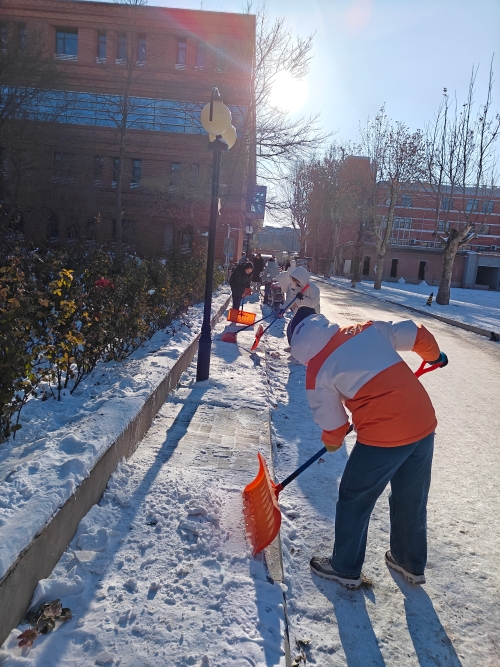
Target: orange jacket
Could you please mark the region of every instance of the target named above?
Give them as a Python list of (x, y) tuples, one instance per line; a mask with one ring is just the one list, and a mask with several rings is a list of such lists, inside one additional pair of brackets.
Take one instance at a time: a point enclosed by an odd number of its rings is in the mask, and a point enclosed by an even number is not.
[(358, 439), (363, 444), (384, 447), (402, 446), (423, 438), (435, 430), (437, 423), (432, 404), (423, 386), (397, 352), (412, 350), (428, 362), (439, 358), (439, 348), (432, 334), (424, 327), (409, 320), (397, 323), (375, 321), (344, 328), (329, 323), (323, 315), (307, 317), (296, 327), (291, 342), (292, 355), (307, 366), (306, 377), (307, 396), (315, 420), (323, 430), (322, 441), (332, 447), (341, 445), (349, 425), (345, 406), (351, 411)]

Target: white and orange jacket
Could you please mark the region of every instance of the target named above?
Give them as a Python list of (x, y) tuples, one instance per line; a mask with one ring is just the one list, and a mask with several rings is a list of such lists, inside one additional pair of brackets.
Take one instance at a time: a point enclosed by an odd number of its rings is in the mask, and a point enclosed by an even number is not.
[(350, 424), (345, 407), (351, 412), (359, 443), (382, 447), (402, 446), (418, 441), (434, 431), (437, 424), (435, 413), (427, 392), (397, 351), (413, 351), (426, 361), (437, 360), (440, 350), (432, 334), (426, 329), (410, 320), (395, 323), (376, 321), (343, 328), (331, 323), (322, 314), (305, 318), (295, 329), (291, 341), (291, 353), (300, 362), (307, 365), (306, 388), (308, 399), (316, 423), (323, 429), (322, 440), (328, 447), (340, 446)]

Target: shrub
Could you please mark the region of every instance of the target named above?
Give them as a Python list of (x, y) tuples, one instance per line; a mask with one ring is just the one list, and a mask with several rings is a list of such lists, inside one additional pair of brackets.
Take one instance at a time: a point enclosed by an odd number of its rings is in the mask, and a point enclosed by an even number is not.
[[(89, 375), (99, 362), (124, 359), (157, 331), (167, 326), (191, 305), (204, 297), (206, 260), (201, 256), (188, 259), (172, 252), (163, 260), (144, 260), (134, 256), (118, 256), (100, 249), (49, 251), (43, 254), (28, 249), (21, 243), (12, 241), (0, 253), (0, 400), (3, 407), (0, 417), (0, 443), (20, 429), (19, 416), (22, 408), (44, 382), (60, 400), (62, 390), (67, 388), (72, 394), (83, 379)], [(223, 273), (217, 268), (214, 275), (214, 288), (223, 283)]]

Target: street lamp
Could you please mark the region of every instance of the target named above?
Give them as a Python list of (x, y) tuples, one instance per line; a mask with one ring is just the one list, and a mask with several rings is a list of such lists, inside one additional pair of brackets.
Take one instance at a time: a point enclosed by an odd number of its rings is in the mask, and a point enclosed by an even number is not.
[(250, 241), (253, 234), (253, 227), (251, 224), (247, 224), (245, 228), (245, 231), (247, 235), (247, 239), (246, 256), (250, 258)]
[(200, 120), (203, 127), (209, 135), (209, 147), (213, 152), (212, 188), (208, 239), (207, 266), (203, 321), (198, 350), (197, 373), (197, 381), (208, 380), (210, 367), (211, 343), (211, 314), (215, 252), (215, 242), (217, 226), (217, 217), (219, 213), (219, 190), (222, 153), (226, 151), (233, 146), (236, 140), (236, 130), (231, 124), (231, 112), (223, 103), (218, 89), (214, 87), (212, 91), (210, 103), (203, 108), (200, 115)]

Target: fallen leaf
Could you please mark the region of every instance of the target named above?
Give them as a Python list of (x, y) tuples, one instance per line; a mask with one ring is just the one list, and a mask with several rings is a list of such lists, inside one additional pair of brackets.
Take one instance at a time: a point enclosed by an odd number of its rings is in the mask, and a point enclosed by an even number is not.
[(39, 634), (37, 630), (33, 628), (29, 628), (31, 629), (26, 630), (16, 638), (20, 640), (18, 646), (21, 647), (28, 646), (26, 647), (31, 647), (38, 634)]

